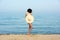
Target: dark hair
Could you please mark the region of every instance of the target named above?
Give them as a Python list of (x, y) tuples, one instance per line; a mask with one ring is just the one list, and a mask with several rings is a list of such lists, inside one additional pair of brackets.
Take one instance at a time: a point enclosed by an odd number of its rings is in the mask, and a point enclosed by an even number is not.
[(27, 12), (32, 13), (32, 9), (28, 8), (30, 9), (27, 9)]

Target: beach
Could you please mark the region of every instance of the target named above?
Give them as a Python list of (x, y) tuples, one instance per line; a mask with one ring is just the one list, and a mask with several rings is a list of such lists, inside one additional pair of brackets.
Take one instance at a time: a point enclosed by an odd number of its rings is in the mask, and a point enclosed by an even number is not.
[(58, 34), (49, 34), (51, 35), (47, 34), (33, 34), (29, 35), (23, 34), (10, 34), (6, 35), (7, 34), (3, 35), (0, 35), (0, 40), (60, 40), (60, 35)]

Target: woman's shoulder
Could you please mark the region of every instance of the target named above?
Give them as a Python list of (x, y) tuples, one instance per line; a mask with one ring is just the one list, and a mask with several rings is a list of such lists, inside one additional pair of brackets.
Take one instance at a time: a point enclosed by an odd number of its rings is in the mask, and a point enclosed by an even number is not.
[(28, 11), (26, 14), (27, 16), (32, 15), (32, 13), (28, 13)]

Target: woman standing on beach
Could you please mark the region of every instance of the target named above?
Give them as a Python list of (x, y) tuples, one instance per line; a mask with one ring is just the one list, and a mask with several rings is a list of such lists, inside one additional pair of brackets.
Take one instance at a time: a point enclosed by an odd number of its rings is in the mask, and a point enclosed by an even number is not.
[(32, 15), (32, 9), (28, 8), (30, 9), (27, 9), (27, 12), (25, 16), (26, 20), (27, 24), (28, 22), (29, 28), (28, 33), (29, 35), (32, 29), (32, 22), (34, 21), (34, 17)]

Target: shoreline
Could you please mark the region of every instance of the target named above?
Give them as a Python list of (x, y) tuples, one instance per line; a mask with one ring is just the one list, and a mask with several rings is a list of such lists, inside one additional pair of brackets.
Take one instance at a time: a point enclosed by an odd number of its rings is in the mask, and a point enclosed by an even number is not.
[[(60, 34), (30, 34), (33, 35), (60, 35)], [(26, 34), (0, 34), (1, 35), (28, 35)]]
[(49, 34), (51, 35), (47, 34), (31, 34), (30, 36), (26, 34), (3, 34), (5, 35), (1, 34), (0, 36), (0, 40), (60, 40), (60, 34)]

